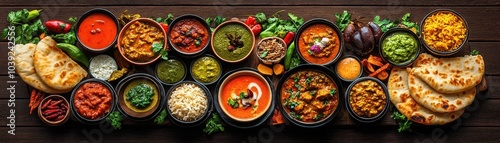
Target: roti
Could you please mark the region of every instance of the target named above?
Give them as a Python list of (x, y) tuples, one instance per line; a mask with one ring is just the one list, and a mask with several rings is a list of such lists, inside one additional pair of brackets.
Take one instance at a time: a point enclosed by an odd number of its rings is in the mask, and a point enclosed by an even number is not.
[(414, 74), (424, 81), (430, 86), (440, 93), (458, 93), (467, 91), (474, 87), (480, 83), (484, 74), (484, 61), (481, 55), (471, 56), (472, 55), (467, 55), (463, 57), (445, 58), (437, 58), (425, 53), (422, 53), (417, 60), (415, 66), (413, 70)]
[(411, 97), (418, 103), (423, 106), (432, 111), (441, 113), (458, 111), (463, 109), (469, 105), (473, 102), (476, 94), (476, 88), (472, 88), (466, 91), (457, 93), (446, 94), (438, 92), (432, 88), (426, 83), (419, 78), (414, 75), (411, 68), (407, 68), (408, 76), (408, 83)]
[(37, 73), (44, 83), (53, 88), (57, 90), (70, 90), (85, 77), (87, 76), (87, 72), (68, 56), (64, 53), (61, 49), (57, 48), (56, 43), (53, 39), (49, 37), (44, 37), (38, 44), (35, 50), (33, 59), (34, 61), (34, 66)]
[(17, 73), (25, 83), (34, 88), (50, 94), (59, 94), (69, 92), (69, 90), (63, 91), (65, 90), (57, 90), (50, 87), (43, 82), (41, 80), (37, 74), (36, 73), (33, 63), (33, 56), (35, 49), (37, 45), (29, 43), (30, 44), (22, 45), (24, 44), (19, 44), (14, 47), (15, 57), (14, 61), (15, 63), (15, 68)]
[(414, 122), (426, 125), (442, 125), (453, 121), (459, 118), (463, 113), (465, 109), (447, 113), (437, 113), (430, 110), (419, 104), (410, 96), (410, 92), (408, 84), (408, 74), (406, 70), (398, 67), (394, 67), (391, 72), (388, 83), (388, 87), (390, 99), (397, 109), (410, 120)]

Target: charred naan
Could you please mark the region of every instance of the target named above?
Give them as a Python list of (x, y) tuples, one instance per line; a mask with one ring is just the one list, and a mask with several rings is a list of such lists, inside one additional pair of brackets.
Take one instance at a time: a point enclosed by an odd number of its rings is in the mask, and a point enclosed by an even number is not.
[(410, 92), (408, 84), (408, 74), (406, 70), (401, 68), (394, 67), (391, 72), (388, 83), (388, 88), (391, 102), (393, 103), (398, 110), (410, 120), (414, 122), (426, 125), (442, 125), (453, 121), (460, 117), (463, 113), (464, 109), (453, 112), (445, 113), (437, 113), (430, 110), (419, 104), (410, 96)]
[(67, 93), (69, 90), (63, 91), (65, 90), (57, 90), (50, 87), (43, 82), (41, 80), (36, 73), (33, 63), (33, 56), (35, 49), (37, 45), (33, 44), (29, 43), (31, 44), (22, 45), (24, 44), (19, 44), (14, 47), (15, 56), (15, 60), (14, 61), (17, 74), (19, 75), (24, 82), (32, 87), (42, 91), (46, 93), (53, 94)]
[(38, 43), (34, 53), (34, 58), (33, 56), (35, 70), (36, 70), (38, 75), (42, 80), (46, 84), (51, 87), (58, 90), (70, 90), (85, 77), (87, 76), (87, 72), (68, 56), (64, 53), (61, 49), (57, 48), (56, 43), (51, 37), (46, 37)]
[(466, 91), (457, 93), (446, 94), (438, 92), (432, 88), (426, 83), (419, 78), (414, 75), (411, 68), (407, 68), (408, 76), (408, 83), (411, 97), (419, 104), (434, 112), (444, 113), (448, 112), (452, 112), (464, 109), (466, 107), (471, 104), (474, 100), (476, 92), (476, 88), (472, 88)]
[(437, 91), (441, 93), (458, 93), (470, 90), (480, 83), (484, 74), (484, 61), (481, 55), (471, 56), (472, 55), (467, 55), (463, 57), (445, 58), (437, 58), (423, 52), (419, 57), (415, 63), (413, 71), (416, 76), (417, 76)]

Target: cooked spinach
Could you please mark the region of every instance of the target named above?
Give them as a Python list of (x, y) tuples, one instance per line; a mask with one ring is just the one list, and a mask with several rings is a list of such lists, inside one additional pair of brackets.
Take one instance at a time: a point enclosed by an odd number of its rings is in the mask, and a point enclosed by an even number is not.
[(155, 93), (154, 92), (154, 88), (147, 84), (141, 84), (134, 87), (127, 92), (126, 97), (127, 95), (126, 100), (130, 102), (131, 102), (132, 105), (138, 108), (144, 108), (148, 107), (151, 103), (153, 99), (152, 97)]

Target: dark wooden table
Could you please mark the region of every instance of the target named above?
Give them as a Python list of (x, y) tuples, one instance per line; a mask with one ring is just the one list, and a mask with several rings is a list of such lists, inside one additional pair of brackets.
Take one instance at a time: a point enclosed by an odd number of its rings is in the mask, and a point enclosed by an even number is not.
[[(227, 126), (226, 131), (209, 136), (202, 133), (202, 127), (190, 128), (183, 128), (171, 125), (156, 125), (152, 123), (137, 123), (126, 121), (122, 130), (111, 130), (104, 126), (89, 126), (71, 121), (60, 127), (50, 127), (41, 122), (37, 115), (28, 113), (29, 93), (26, 85), (17, 75), (11, 80), (8, 75), (8, 42), (5, 38), (0, 40), (0, 94), (0, 142), (153, 142), (498, 142), (500, 129), (500, 107), (500, 94), (496, 90), (500, 89), (500, 69), (498, 64), (500, 41), (500, 31), (495, 28), (500, 20), (500, 1), (495, 0), (473, 1), (462, 0), (454, 1), (449, 0), (441, 1), (397, 1), (389, 0), (367, 1), (356, 0), (342, 1), (331, 1), (323, 0), (315, 1), (303, 0), (293, 1), (275, 0), (271, 1), (259, 0), (219, 0), (215, 1), (189, 0), (178, 1), (170, 0), (153, 0), (149, 1), (133, 0), (120, 1), (114, 0), (103, 1), (89, 0), (52, 0), (38, 1), (0, 0), (0, 25), (2, 29), (8, 25), (6, 20), (7, 12), (24, 8), (31, 9), (44, 9), (40, 18), (44, 21), (51, 19), (66, 19), (73, 16), (79, 16), (89, 9), (98, 7), (107, 9), (118, 15), (124, 10), (129, 10), (129, 13), (140, 13), (143, 17), (158, 16), (166, 16), (169, 12), (177, 16), (190, 13), (199, 15), (203, 17), (212, 17), (216, 16), (244, 18), (258, 12), (263, 12), (269, 15), (281, 10), (293, 13), (302, 17), (306, 20), (318, 17), (335, 21), (334, 14), (347, 10), (353, 14), (353, 18), (364, 17), (368, 20), (379, 14), (382, 18), (399, 19), (406, 13), (410, 11), (412, 21), (420, 22), (425, 15), (434, 9), (443, 8), (450, 8), (461, 14), (468, 22), (470, 34), (469, 42), (472, 49), (477, 49), (484, 58), (486, 67), (485, 75), (490, 89), (484, 94), (478, 94), (475, 101), (458, 120), (445, 126), (415, 126), (415, 132), (409, 133), (398, 133), (396, 123), (387, 114), (380, 123), (369, 125), (356, 124), (344, 111), (330, 123), (323, 127), (312, 129), (303, 129), (290, 124), (277, 126), (263, 125), (256, 128), (243, 130)], [(8, 125), (11, 121), (15, 121), (15, 136), (7, 133), (11, 129)], [(7, 88), (15, 85), (15, 98), (9, 95)], [(254, 60), (250, 60), (244, 64), (252, 68), (256, 64)], [(8, 119), (11, 114), (11, 109), (15, 110), (15, 120)], [(15, 107), (8, 107), (9, 100), (14, 100)], [(9, 83), (6, 81), (17, 81), (16, 84)]]

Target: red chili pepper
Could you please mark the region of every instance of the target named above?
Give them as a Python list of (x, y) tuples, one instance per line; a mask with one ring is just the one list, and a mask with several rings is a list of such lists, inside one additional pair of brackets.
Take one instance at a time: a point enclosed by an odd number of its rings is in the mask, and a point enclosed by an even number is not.
[(50, 20), (46, 22), (45, 25), (49, 31), (56, 33), (65, 33), (69, 32), (71, 28), (71, 24), (67, 23), (57, 20)]
[(169, 25), (167, 23), (161, 22), (160, 24), (164, 30), (166, 34), (167, 32), (168, 34)]
[(250, 27), (254, 26), (255, 25), (259, 23), (257, 22), (255, 17), (254, 16), (250, 16), (246, 19), (245, 24), (248, 25)]
[(291, 42), (292, 41), (293, 41), (295, 35), (294, 32), (289, 31), (285, 36), (283, 40), (284, 40), (284, 41), (288, 46)]
[(254, 34), (255, 35), (259, 35), (260, 31), (261, 33), (262, 27), (260, 24), (257, 24), (253, 26), (252, 25), (251, 30)]

